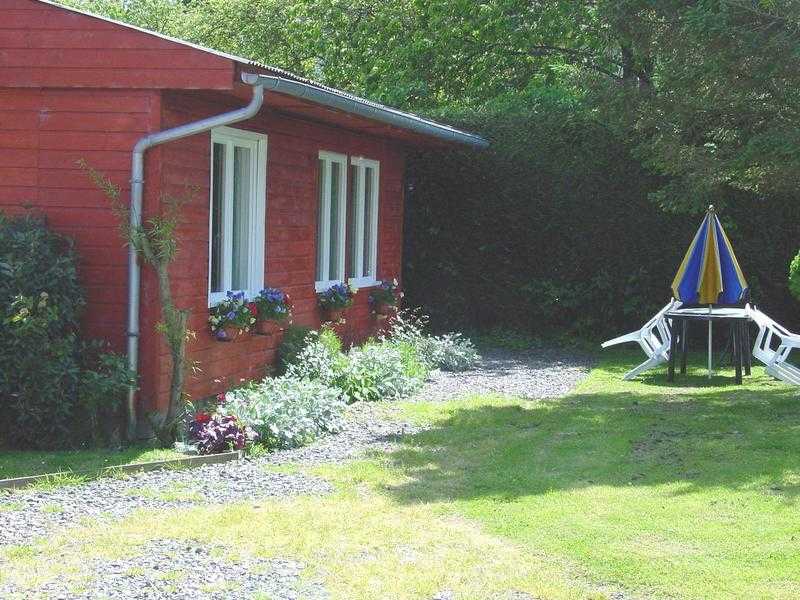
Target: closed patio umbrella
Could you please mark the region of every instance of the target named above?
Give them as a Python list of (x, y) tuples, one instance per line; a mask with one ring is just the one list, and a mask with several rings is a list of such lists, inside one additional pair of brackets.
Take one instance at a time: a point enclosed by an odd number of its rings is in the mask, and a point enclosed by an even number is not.
[[(713, 206), (709, 206), (708, 210), (680, 266), (672, 284), (674, 297), (685, 304), (708, 305), (710, 315), (714, 305), (729, 305), (742, 302), (749, 288), (729, 241), (716, 214)], [(708, 328), (708, 370), (711, 377), (711, 359), (712, 325), (709, 319)]]

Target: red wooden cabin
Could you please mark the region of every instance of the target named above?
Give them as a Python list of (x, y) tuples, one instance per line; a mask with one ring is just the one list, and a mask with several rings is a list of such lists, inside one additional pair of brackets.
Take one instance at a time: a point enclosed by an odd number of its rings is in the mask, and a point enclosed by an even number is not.
[[(0, 210), (13, 214), (33, 209), (45, 214), (51, 227), (74, 238), (81, 257), (81, 279), (89, 297), (84, 326), (88, 336), (108, 339), (115, 348), (125, 352), (129, 305), (128, 257), (108, 202), (75, 163), (82, 159), (121, 186), (125, 199), (131, 191), (132, 149), (143, 136), (251, 105), (258, 86), (264, 91), (263, 103), (252, 118), (151, 147), (144, 153), (143, 216), (157, 213), (163, 195), (183, 195), (188, 185), (198, 190), (184, 210), (178, 258), (172, 276), (177, 304), (191, 309), (190, 329), (198, 332), (187, 351), (202, 371), (189, 377), (187, 391), (194, 399), (214, 394), (237, 382), (262, 376), (275, 355), (276, 339), (256, 336), (233, 344), (216, 342), (207, 328), (208, 308), (229, 288), (255, 293), (265, 286), (282, 288), (294, 297), (296, 323), (319, 326), (316, 292), (337, 280), (353, 279), (362, 289), (381, 279), (400, 278), (405, 156), (410, 147), (454, 143), (486, 145), (481, 138), (340, 92), (276, 69), (40, 0), (0, 0)], [(146, 266), (141, 271), (139, 320), (140, 407), (163, 410), (169, 387), (169, 354), (155, 327), (160, 315), (157, 288), (152, 272)], [(369, 333), (373, 324), (363, 289), (347, 318), (346, 334), (355, 340)]]

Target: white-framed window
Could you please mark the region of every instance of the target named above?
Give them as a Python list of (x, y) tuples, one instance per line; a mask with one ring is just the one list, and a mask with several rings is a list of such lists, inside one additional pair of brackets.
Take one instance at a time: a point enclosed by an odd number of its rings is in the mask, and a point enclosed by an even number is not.
[(211, 164), (209, 238), (209, 307), (224, 299), (227, 291), (244, 291), (248, 297), (253, 297), (262, 289), (264, 280), (267, 135), (226, 127), (218, 127), (211, 131)]
[(316, 274), (316, 291), (323, 291), (332, 285), (344, 281), (345, 276), (347, 193), (347, 159), (345, 155), (320, 150), (318, 164), (318, 188), (319, 192), (318, 205)]
[(377, 271), (377, 249), (379, 194), (379, 161), (354, 156), (351, 160), (352, 191), (351, 196), (350, 256), (350, 282), (357, 287), (367, 287), (376, 283)]

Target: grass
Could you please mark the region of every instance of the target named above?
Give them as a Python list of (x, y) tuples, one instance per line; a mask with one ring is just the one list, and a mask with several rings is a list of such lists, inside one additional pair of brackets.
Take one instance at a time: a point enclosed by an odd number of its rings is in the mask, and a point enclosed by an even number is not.
[(0, 451), (0, 479), (64, 472), (97, 471), (105, 467), (122, 465), (129, 463), (138, 463), (179, 458), (184, 456), (171, 450), (132, 447), (123, 449), (102, 449), (46, 452), (30, 451)]
[(427, 598), (448, 589), (456, 599), (507, 598), (516, 590), (544, 598), (601, 598), (620, 591), (636, 596), (680, 598), (715, 597), (794, 598), (800, 596), (800, 435), (800, 400), (796, 391), (769, 379), (757, 368), (744, 386), (732, 386), (727, 376), (708, 381), (699, 370), (669, 386), (661, 373), (625, 383), (619, 378), (640, 357), (620, 353), (605, 355), (590, 377), (568, 398), (535, 402), (497, 396), (476, 396), (440, 403), (393, 404), (393, 412), (431, 428), (403, 438), (396, 452), (312, 469), (335, 482), (337, 492), (324, 497), (302, 496), (160, 512), (142, 511), (109, 526), (88, 523), (77, 531), (0, 552), (1, 578), (29, 584), (60, 576), (78, 585), (93, 573), (90, 558), (134, 555), (148, 539), (186, 539), (216, 547), (232, 556), (289, 557), (306, 562), (305, 579), (322, 579), (335, 598)]

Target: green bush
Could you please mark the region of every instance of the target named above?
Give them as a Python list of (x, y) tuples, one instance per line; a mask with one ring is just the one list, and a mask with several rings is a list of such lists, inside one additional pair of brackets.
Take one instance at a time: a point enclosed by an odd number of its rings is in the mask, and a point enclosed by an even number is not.
[(474, 368), (480, 358), (472, 341), (458, 333), (449, 333), (438, 336), (429, 335), (426, 331), (428, 324), (428, 317), (416, 310), (405, 310), (399, 312), (394, 320), (385, 338), (387, 342), (406, 349), (416, 360), (421, 368), (420, 374), (427, 375), (427, 371), (434, 369), (439, 369), (447, 371), (462, 371)]
[[(534, 335), (556, 333), (601, 339), (642, 323), (671, 298), (670, 284), (703, 215), (667, 214), (650, 199), (651, 193), (663, 186), (665, 180), (653, 176), (631, 150), (627, 140), (619, 138), (578, 101), (546, 89), (541, 89), (474, 111), (451, 109), (434, 115), (485, 135), (492, 144), (487, 150), (452, 149), (421, 151), (409, 159), (408, 172), (412, 186), (405, 209), (404, 288), (408, 305), (423, 307), (437, 331), (511, 329)], [(800, 315), (786, 285), (786, 266), (797, 251), (796, 223), (800, 222), (800, 204), (792, 197), (757, 197), (732, 189), (724, 198), (714, 199), (756, 301), (766, 312), (791, 328), (800, 328)]]
[(338, 431), (341, 427), (341, 421), (345, 406), (339, 390), (325, 385), (318, 381), (283, 376), (276, 378), (267, 378), (261, 382), (228, 392), (218, 410), (222, 415), (234, 415), (245, 425), (259, 433), (258, 442), (270, 448), (290, 448), (308, 443), (323, 433)]
[(285, 331), (281, 342), (278, 348), (278, 365), (280, 373), (285, 373), (287, 367), (296, 361), (297, 354), (299, 354), (306, 345), (306, 339), (312, 329), (308, 327), (296, 325), (290, 325)]
[(423, 380), (417, 376), (408, 374), (407, 361), (400, 350), (389, 342), (367, 344), (362, 347), (353, 348), (348, 354), (344, 370), (339, 380), (344, 396), (349, 402), (362, 401), (395, 400), (411, 396), (421, 387)]
[(83, 437), (97, 446), (116, 444), (120, 441), (121, 429), (124, 425), (123, 403), (129, 387), (138, 383), (135, 374), (128, 369), (126, 356), (109, 351), (106, 344), (96, 341), (84, 344), (81, 354), (82, 362), (77, 392), (77, 400), (84, 432)]
[(107, 444), (119, 441), (118, 425), (121, 404), (131, 380), (124, 358), (111, 352), (100, 342), (82, 343), (79, 334), (79, 321), (85, 301), (77, 276), (77, 259), (71, 240), (48, 230), (43, 219), (31, 215), (9, 219), (0, 212), (0, 333), (4, 342), (0, 347), (0, 397), (5, 416), (0, 422), (0, 446), (45, 449)]
[(790, 290), (796, 299), (800, 301), (800, 252), (799, 252), (792, 261), (790, 265), (789, 274), (789, 286)]
[(78, 322), (84, 303), (83, 293), (78, 283), (75, 253), (71, 241), (48, 230), (42, 219), (31, 216), (10, 219), (0, 214), (0, 261), (3, 265), (3, 275), (0, 279), (0, 331), (3, 342), (0, 346), (0, 396), (4, 410), (4, 417), (0, 422), (0, 440), (8, 446), (22, 448), (51, 448), (76, 444), (74, 427), (77, 416), (77, 389), (80, 373), (78, 357)]
[(328, 329), (320, 331), (310, 331), (305, 338), (305, 345), (295, 356), (293, 360), (285, 369), (285, 376), (300, 380), (318, 381), (327, 386), (342, 388), (342, 381), (347, 365), (347, 356), (341, 352), (341, 343), (335, 333)]

